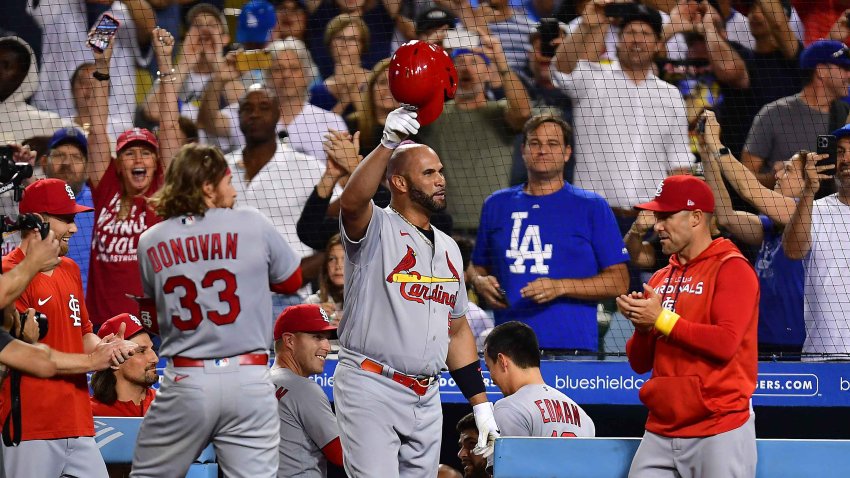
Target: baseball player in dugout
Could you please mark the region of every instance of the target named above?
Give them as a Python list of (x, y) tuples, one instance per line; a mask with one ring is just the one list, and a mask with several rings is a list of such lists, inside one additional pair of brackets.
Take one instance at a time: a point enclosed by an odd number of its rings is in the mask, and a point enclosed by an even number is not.
[(151, 200), (162, 222), (143, 233), (137, 250), (145, 296), (155, 299), (156, 323), (162, 339), (160, 355), (167, 358), (162, 384), (141, 425), (133, 460), (132, 478), (184, 477), (193, 460), (208, 444), (212, 442), (224, 477), (271, 478), (278, 473), (278, 446), (280, 434), (275, 407), (274, 388), (269, 377), (267, 347), (272, 341), (270, 290), (280, 293), (294, 293), (301, 285), (300, 260), (267, 218), (251, 208), (232, 209), (236, 196), (229, 167), (218, 148), (189, 144), (180, 149), (166, 172), (164, 186)]
[[(344, 469), (350, 477), (434, 477), (438, 469), (442, 428), (442, 414), (439, 396), (439, 374), (447, 367), (464, 396), (471, 402), (480, 434), (476, 453), (490, 455), (498, 432), (491, 403), (487, 401), (474, 338), (466, 319), (467, 303), (460, 250), (451, 238), (430, 224), (430, 215), (446, 208), (446, 184), (440, 159), (430, 147), (417, 144), (399, 145), (421, 127), (417, 118), (435, 119), (433, 104), (438, 104), (437, 116), (442, 106), (448, 82), (448, 57), (436, 46), (411, 41), (398, 50), (391, 61), (390, 78), (401, 77), (400, 70), (430, 76), (427, 83), (432, 101), (419, 104), (418, 112), (403, 107), (392, 111), (387, 118), (380, 144), (358, 165), (341, 195), (341, 231), (346, 260), (344, 317), (339, 327), (340, 353), (335, 375), (334, 398), (344, 454)], [(381, 210), (371, 200), (385, 176), (391, 192), (390, 206)]]
[(271, 371), (272, 381), (276, 387), (275, 396), (278, 401), (278, 414), (280, 419), (279, 478), (295, 477), (320, 478), (327, 476), (327, 461), (342, 467), (343, 454), (336, 420), (327, 397), (319, 385), (307, 377), (323, 372), (326, 358), (330, 350), (330, 339), (335, 336), (336, 328), (323, 308), (317, 304), (303, 304), (288, 307), (277, 318), (274, 328), (275, 362)]
[(757, 329), (759, 286), (755, 271), (738, 249), (726, 238), (711, 239), (710, 227), (715, 201), (709, 186), (694, 176), (670, 176), (661, 182), (652, 201), (638, 205), (638, 209), (653, 211), (655, 218), (654, 228), (660, 240), (663, 253), (670, 256), (669, 265), (654, 274), (641, 292), (633, 292), (616, 299), (620, 310), (636, 327), (625, 349), (631, 366), (639, 374), (652, 371), (651, 377), (640, 390), (639, 397), (649, 410), (645, 434), (631, 465), (629, 477), (663, 477), (742, 478), (754, 476), (757, 461), (753, 410), (751, 400), (756, 385), (757, 369)]
[(595, 425), (585, 411), (570, 398), (545, 383), (540, 372), (540, 349), (535, 333), (531, 327), (519, 321), (510, 321), (495, 327), (486, 338), (484, 358), (492, 379), (505, 396), (494, 404), (495, 414), (502, 436), (543, 437), (595, 437)]
[[(4, 424), (4, 465), (8, 477), (49, 477), (64, 476), (107, 477), (103, 459), (94, 441), (94, 425), (85, 373), (88, 369), (77, 369), (75, 374), (50, 378), (38, 378), (30, 376), (13, 376), (3, 384), (0, 414)], [(46, 334), (42, 337), (42, 343), (60, 352), (93, 354), (100, 348), (108, 347), (116, 335), (110, 335), (102, 339), (93, 333), (83, 296), (82, 282), (78, 265), (66, 257), (69, 239), (77, 230), (74, 220), (77, 213), (90, 213), (92, 208), (77, 205), (72, 189), (63, 180), (45, 179), (33, 183), (26, 188), (19, 206), (19, 213), (37, 213), (59, 242), (61, 260), (55, 267), (37, 274), (17, 300), (18, 310), (33, 308), (40, 311), (48, 318)], [(32, 238), (38, 231), (24, 231), (22, 245), (3, 258), (3, 270), (7, 272), (25, 259)], [(123, 327), (117, 336), (123, 339)], [(137, 344), (131, 344), (134, 351)]]
[(474, 415), (473, 413), (469, 413), (459, 420), (455, 427), (458, 434), (458, 445), (459, 449), (457, 455), (461, 462), (464, 478), (489, 478), (490, 474), (487, 471), (487, 458), (477, 454), (473, 451), (477, 446), (479, 434)]
[(132, 417), (141, 417), (145, 415), (155, 396), (155, 391), (152, 387), (158, 380), (156, 369), (158, 361), (150, 335), (145, 331), (140, 320), (134, 315), (124, 313), (107, 320), (98, 331), (98, 336), (105, 337), (118, 331), (122, 325), (125, 327), (124, 338), (138, 345), (137, 353), (116, 369), (108, 369), (94, 373), (90, 381), (93, 394), (91, 401), (93, 416)]

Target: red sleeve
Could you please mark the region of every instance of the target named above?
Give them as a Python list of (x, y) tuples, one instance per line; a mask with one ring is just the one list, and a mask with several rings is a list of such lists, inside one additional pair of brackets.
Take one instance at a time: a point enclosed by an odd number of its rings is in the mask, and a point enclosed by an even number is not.
[(321, 449), (328, 461), (339, 467), (343, 467), (343, 452), (339, 436), (335, 438)]
[(657, 331), (641, 332), (636, 330), (626, 344), (626, 352), (631, 368), (637, 373), (641, 374), (649, 372), (653, 368), (654, 358), (654, 351), (655, 345), (658, 335)]
[(755, 272), (744, 259), (730, 259), (720, 267), (716, 279), (714, 295), (711, 302), (711, 324), (692, 323), (686, 320), (678, 320), (670, 335), (670, 340), (682, 345), (694, 352), (714, 360), (728, 362), (736, 353), (750, 324), (754, 310), (758, 308), (759, 284)]
[(301, 267), (299, 266), (287, 279), (282, 282), (270, 285), (270, 291), (281, 294), (293, 294), (298, 291), (302, 284), (302, 280)]

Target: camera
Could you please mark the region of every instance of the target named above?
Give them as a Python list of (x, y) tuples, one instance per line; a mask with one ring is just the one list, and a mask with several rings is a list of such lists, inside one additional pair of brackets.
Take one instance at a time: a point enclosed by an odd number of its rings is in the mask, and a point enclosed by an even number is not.
[[(38, 325), (39, 333), (38, 337), (38, 341), (42, 341), (48, 333), (49, 327), (49, 323), (46, 315), (40, 312), (35, 311), (35, 319)], [(22, 338), (24, 329), (27, 318), (27, 312), (19, 312), (20, 327), (19, 331)]]
[(14, 150), (11, 146), (3, 145), (0, 148), (0, 195), (14, 189), (14, 198), (15, 202), (19, 202), (22, 196), (23, 189), (22, 184), (24, 180), (32, 177), (33, 171), (33, 167), (28, 163), (16, 163), (14, 160)]

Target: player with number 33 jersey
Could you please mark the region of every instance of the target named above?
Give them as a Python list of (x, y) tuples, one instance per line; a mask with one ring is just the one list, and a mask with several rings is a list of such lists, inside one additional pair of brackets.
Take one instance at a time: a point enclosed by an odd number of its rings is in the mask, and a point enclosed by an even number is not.
[(165, 220), (141, 235), (138, 252), (145, 296), (155, 298), (159, 328), (162, 338), (160, 355), (169, 359), (160, 391), (143, 422), (134, 456), (132, 477), (184, 476), (195, 457), (212, 441), (225, 477), (272, 477), (277, 474), (279, 433), (274, 389), (269, 377), (267, 349), (272, 340), (270, 289), (282, 293), (293, 293), (301, 286), (300, 260), (264, 216), (254, 209), (232, 209), (236, 194), (231, 184), (231, 174), (221, 153), (216, 148), (188, 145), (181, 150), (168, 169), (164, 187), (154, 198), (155, 210)]

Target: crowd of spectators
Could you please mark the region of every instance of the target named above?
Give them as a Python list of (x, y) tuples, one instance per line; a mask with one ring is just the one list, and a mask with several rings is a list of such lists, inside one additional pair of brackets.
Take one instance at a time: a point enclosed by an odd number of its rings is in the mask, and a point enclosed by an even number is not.
[[(39, 214), (50, 231), (44, 239), (32, 230), (3, 235), (3, 280), (0, 285), (4, 327), (19, 341), (0, 333), (0, 361), (32, 374), (11, 373), (3, 384), (0, 411), (20, 423), (12, 427), (22, 445), (2, 448), (10, 475), (53, 475), (56, 468), (84, 476), (102, 476), (104, 468), (93, 439), (92, 414), (143, 416), (155, 397), (156, 339), (145, 330), (134, 296), (142, 295), (136, 250), (141, 234), (161, 221), (149, 203), (179, 147), (194, 142), (216, 146), (226, 155), (239, 206), (259, 209), (300, 256), (304, 285), (296, 294), (273, 294), (276, 384), (281, 416), (294, 422), (302, 419), (288, 401), (322, 401), (320, 420), (331, 420), (330, 404), (305, 376), (321, 372), (327, 354), (339, 349), (332, 333), (344, 318), (346, 258), (340, 240), (339, 195), (362, 159), (379, 144), (388, 115), (400, 105), (390, 92), (391, 55), (404, 42), (417, 39), (442, 44), (457, 71), (457, 92), (436, 121), (422, 127), (411, 140), (432, 147), (445, 167), (447, 210), (434, 213), (430, 224), (457, 240), (470, 300), (467, 318), (496, 384), (509, 398), (496, 409), (506, 431), (523, 398), (537, 388), (550, 392), (539, 376), (537, 355), (556, 360), (624, 355), (635, 320), (616, 311), (613, 300), (641, 287), (667, 260), (669, 215), (634, 208), (661, 195), (663, 179), (676, 174), (702, 177), (714, 196), (714, 210), (699, 227), (704, 240), (726, 236), (747, 255), (758, 279), (758, 352), (766, 360), (850, 360), (850, 57), (850, 0), (642, 0), (635, 4), (598, 0), (248, 0), (44, 0), (0, 5), (0, 141), (11, 143), (12, 161), (29, 162), (36, 170), (18, 204), (11, 193), (0, 194), (0, 215)], [(465, 476), (486, 476), (486, 460), (471, 452), (479, 433), (471, 414), (456, 425)], [(319, 468), (342, 462), (338, 435), (324, 431), (310, 450), (282, 450), (282, 455), (310, 454)], [(103, 50), (89, 47), (89, 31), (106, 13), (120, 23), (116, 35)], [(58, 318), (39, 344), (33, 308)], [(558, 38), (549, 39), (536, 29), (541, 18), (559, 20)], [(390, 190), (383, 183), (371, 200), (379, 207), (389, 206)], [(520, 355), (504, 344), (528, 336)], [(83, 372), (95, 370), (90, 398)], [(62, 439), (75, 449), (63, 456)], [(301, 433), (288, 443), (308, 443)], [(14, 395), (44, 399), (16, 401)]]
[[(760, 352), (777, 357), (823, 354), (818, 358), (839, 358), (850, 351), (850, 328), (841, 304), (849, 302), (850, 282), (843, 274), (850, 257), (845, 241), (822, 238), (847, 232), (848, 199), (847, 132), (850, 53), (843, 42), (849, 35), (847, 2), (793, 0), (645, 0), (612, 18), (603, 1), (335, 0), (175, 1), (161, 0), (42, 0), (26, 7), (0, 6), (0, 139), (28, 145), (37, 152), (35, 176), (66, 180), (78, 203), (95, 211), (79, 215), (67, 256), (79, 265), (93, 330), (110, 317), (135, 310), (131, 296), (140, 294), (135, 249), (140, 233), (159, 221), (145, 200), (157, 190), (175, 149), (186, 142), (209, 143), (226, 152), (240, 204), (260, 209), (301, 256), (306, 286), (296, 295), (275, 297), (274, 316), (292, 303), (318, 303), (335, 321), (343, 318), (337, 197), (357, 164), (378, 143), (385, 118), (398, 104), (389, 91), (388, 59), (399, 45), (414, 38), (443, 44), (457, 68), (458, 90), (439, 118), (411, 139), (434, 148), (446, 169), (448, 209), (433, 218), (435, 226), (471, 244), (471, 264), (466, 273), (481, 321), (479, 344), (494, 323), (520, 319), (533, 326), (551, 355), (596, 354), (608, 342), (607, 352), (622, 353), (631, 327), (617, 313), (605, 338), (613, 298), (624, 291), (627, 265), (633, 289), (665, 260), (652, 234), (653, 216), (633, 207), (652, 198), (658, 183), (669, 174), (705, 174), (718, 203), (716, 234), (732, 238), (748, 253), (761, 279)], [(810, 171), (808, 151), (815, 151), (817, 135), (839, 136), (836, 179)], [(86, 34), (104, 10), (121, 24), (105, 52), (92, 51)], [(535, 27), (544, 16), (560, 20), (561, 35), (549, 45)], [(16, 206), (6, 194), (0, 200), (4, 214), (15, 214)], [(5, 237), (4, 255), (20, 243), (20, 236)], [(383, 208), (390, 198), (382, 186), (373, 200)], [(175, 40), (167, 49), (156, 40), (166, 35)], [(709, 110), (706, 133), (696, 129)], [(557, 166), (545, 164), (554, 153)]]

